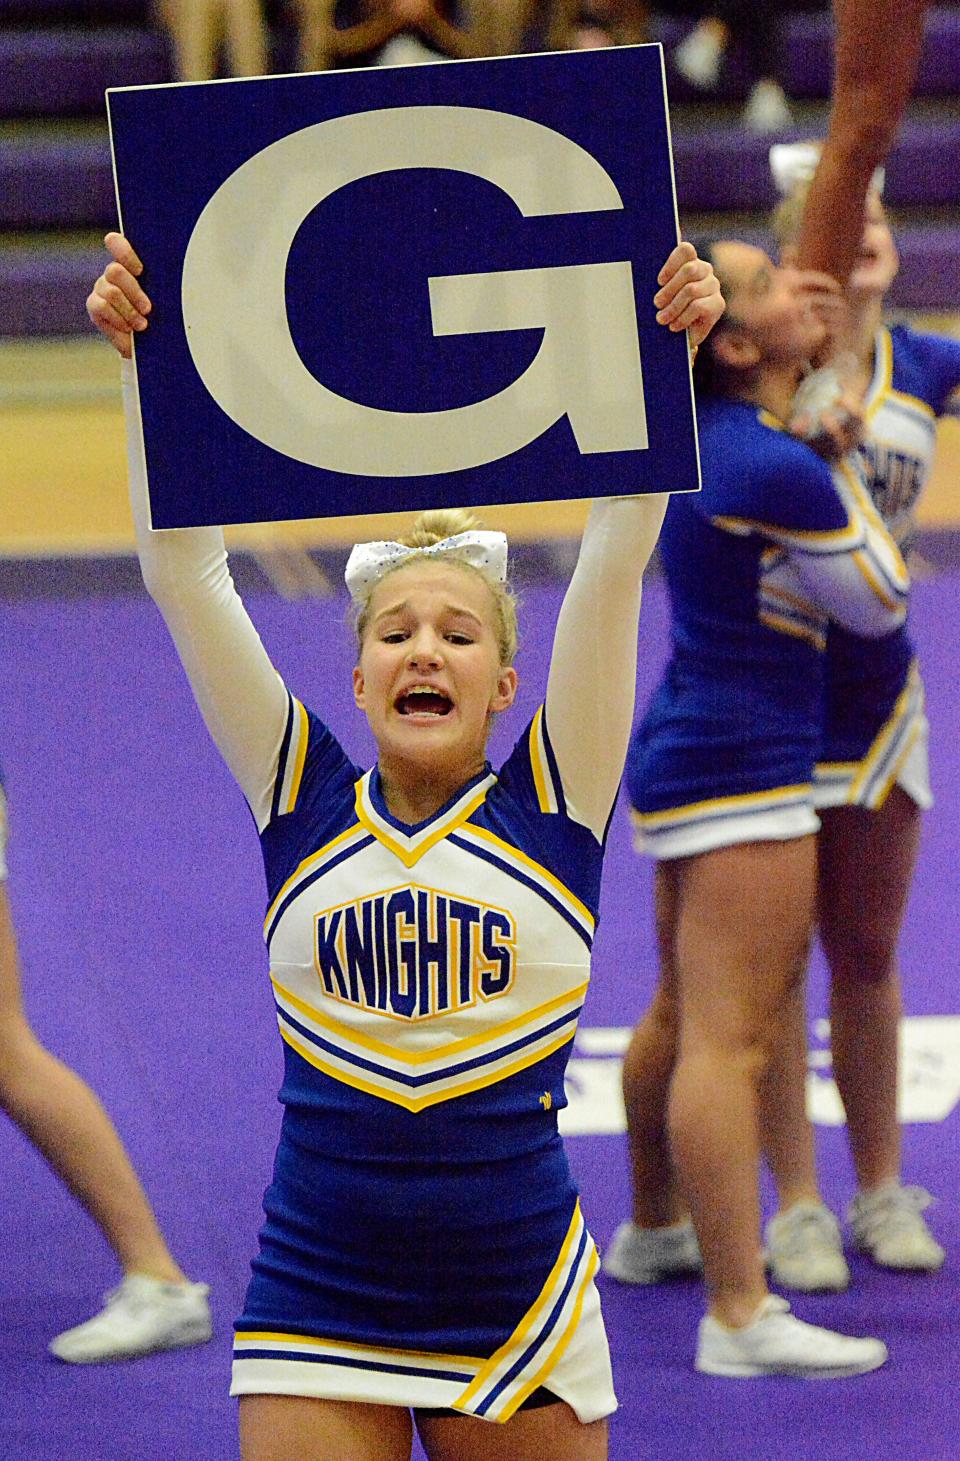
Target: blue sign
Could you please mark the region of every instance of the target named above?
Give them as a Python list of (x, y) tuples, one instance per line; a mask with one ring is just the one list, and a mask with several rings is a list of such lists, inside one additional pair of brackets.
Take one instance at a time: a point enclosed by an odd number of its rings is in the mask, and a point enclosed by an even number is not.
[(154, 314), (135, 348), (153, 526), (176, 527), (698, 488), (699, 475), (686, 339), (655, 324), (656, 276), (678, 237), (661, 48), (642, 47), (109, 91), (108, 104), (121, 225), (142, 259)]

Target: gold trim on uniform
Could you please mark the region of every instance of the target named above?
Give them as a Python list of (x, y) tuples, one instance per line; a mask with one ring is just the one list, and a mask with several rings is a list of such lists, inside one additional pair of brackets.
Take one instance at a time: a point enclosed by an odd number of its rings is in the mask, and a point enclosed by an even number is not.
[(553, 1013), (569, 1002), (585, 996), (589, 982), (583, 982), (572, 990), (486, 1031), (441, 1045), (431, 1050), (411, 1052), (359, 1032), (319, 1011), (284, 987), (271, 972), (271, 981), (276, 992), (283, 1000), (342, 1041), (356, 1044), (380, 1056), (411, 1066), (423, 1066), (435, 1061), (447, 1060), (513, 1033), (539, 1018)]
[(809, 793), (811, 782), (770, 789), (762, 792), (736, 794), (724, 797), (709, 799), (653, 813), (641, 813), (634, 809), (631, 814), (636, 823), (645, 830), (653, 831), (660, 827), (680, 823), (686, 820), (695, 820), (713, 813), (721, 814), (744, 807), (774, 805), (779, 801), (793, 800)]
[(416, 1113), (434, 1105), (475, 1092), (514, 1075), (547, 1058), (573, 1039), (576, 1028), (566, 1030), (547, 1044), (536, 1044), (511, 1064), (503, 1065), (491, 1064), (479, 1077), (429, 1091), (419, 1097), (407, 1096), (385, 1086), (360, 1077), (344, 1066), (337, 1064), (335, 1056), (321, 1057), (286, 1030), (280, 1022), (280, 1033), (283, 1040), (305, 1060), (326, 1075), (357, 1090), (400, 1106), (412, 1113)]
[[(578, 1201), (559, 1255), (537, 1299), (521, 1320), (508, 1340), (491, 1357), (452, 1407), (465, 1413), (481, 1413), (485, 1419), (506, 1423), (531, 1393), (545, 1382), (569, 1343), (580, 1321), (585, 1294), (599, 1266), (597, 1250), (585, 1228)], [(520, 1362), (522, 1366), (490, 1403), (484, 1402)], [(561, 1309), (551, 1322), (550, 1315), (566, 1290)]]
[[(815, 769), (814, 797), (820, 807), (830, 807), (859, 805), (875, 811), (883, 807), (924, 725), (925, 701), (924, 689), (917, 662), (913, 660), (905, 683), (887, 719), (879, 730), (862, 761), (818, 762)], [(869, 791), (871, 781), (879, 776), (881, 780)]]
[(428, 826), (412, 836), (408, 836), (384, 820), (373, 805), (369, 790), (369, 785), (372, 772), (367, 772), (356, 784), (355, 811), (360, 824), (408, 868), (413, 867), (430, 849), (469, 818), (482, 804), (497, 778), (492, 772), (479, 784), (463, 794), (447, 813), (431, 821)]
[(265, 934), (279, 906), (298, 880), (311, 871), (335, 849), (344, 845), (352, 838), (355, 839), (367, 833), (358, 825), (354, 825), (338, 835), (321, 848), (304, 859), (290, 876), (286, 880), (272, 901), (265, 916), (263, 926)]
[(485, 827), (470, 825), (461, 829), (461, 837), (466, 843), (475, 840), (492, 845), (508, 859), (515, 862), (555, 895), (560, 897), (583, 925), (586, 932), (592, 936), (595, 930), (596, 920), (584, 903), (549, 870), (520, 850)]
[(559, 797), (551, 775), (545, 741), (544, 718), (544, 706), (541, 705), (532, 720), (529, 733), (529, 748), (531, 765), (540, 811), (545, 814), (556, 814), (559, 809)]

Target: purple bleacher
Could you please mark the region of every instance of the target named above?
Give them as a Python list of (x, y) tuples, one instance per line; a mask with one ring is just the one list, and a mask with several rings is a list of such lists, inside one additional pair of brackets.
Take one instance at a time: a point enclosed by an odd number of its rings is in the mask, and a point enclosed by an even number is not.
[[(900, 271), (887, 297), (887, 305), (892, 310), (910, 310), (955, 312), (960, 310), (960, 226), (921, 224), (896, 230), (896, 237), (901, 263)], [(743, 241), (765, 249), (775, 256), (775, 245), (768, 229), (763, 223), (738, 229), (736, 236)]]
[(48, 254), (0, 249), (0, 336), (67, 336), (85, 333), (91, 328), (85, 312), (85, 300), (103, 264), (103, 249), (58, 251)]
[[(92, 282), (104, 263), (101, 248), (41, 253), (0, 249), (0, 336), (64, 336), (83, 333), (89, 329), (84, 304)], [(925, 225), (902, 229), (898, 234), (902, 270), (890, 295), (891, 306), (908, 309), (960, 310), (960, 227), (948, 228)], [(768, 247), (769, 240), (762, 229), (741, 231), (745, 239)]]
[[(171, 79), (166, 39), (156, 30), (118, 26), (98, 28), (88, 25), (35, 31), (0, 28), (0, 116), (95, 114), (102, 111), (104, 90), (110, 85), (135, 85)], [(788, 93), (796, 98), (828, 97), (831, 77), (832, 21), (829, 10), (786, 17), (784, 82)], [(960, 9), (939, 7), (928, 14), (926, 42), (917, 85), (917, 95), (938, 96), (960, 93)], [(682, 102), (700, 97), (669, 64), (669, 54), (687, 27), (666, 17), (654, 17), (650, 34), (663, 42), (668, 52), (668, 83), (672, 100)], [(749, 82), (741, 59), (735, 52), (724, 70), (715, 96), (722, 100), (742, 96)], [(135, 0), (109, 0), (106, 13), (117, 18), (143, 19), (144, 7)], [(51, 0), (31, 0), (39, 22), (46, 12), (63, 10)], [(21, 1), (15, 8), (18, 14), (33, 8)], [(5, 16), (0, 2), (0, 23)]]
[[(789, 95), (797, 98), (824, 97), (829, 94), (832, 76), (833, 38), (832, 18), (829, 11), (817, 14), (792, 16), (786, 28), (783, 84)], [(925, 41), (915, 91), (918, 96), (946, 96), (960, 92), (960, 11), (952, 7), (931, 9), (927, 15)]]
[[(781, 81), (789, 96), (798, 99), (827, 99), (832, 84), (833, 24), (831, 8), (827, 7), (817, 13), (789, 15), (785, 17)], [(925, 42), (915, 91), (918, 96), (950, 96), (960, 93), (960, 9), (953, 6), (930, 9), (927, 17)], [(684, 102), (701, 98), (705, 94), (690, 86), (670, 63), (669, 55), (691, 25), (656, 15), (651, 23), (651, 39), (662, 41), (668, 54), (668, 84), (672, 100)], [(721, 100), (743, 98), (750, 79), (745, 70), (742, 58), (734, 47), (722, 70), (717, 89), (712, 95)]]
[[(747, 212), (768, 210), (777, 199), (767, 160), (771, 139), (747, 133), (735, 126), (688, 131), (676, 129), (672, 137), (678, 200), (681, 211), (696, 212), (726, 211)], [(888, 161), (885, 197), (891, 208), (960, 206), (960, 115), (955, 122), (911, 122), (905, 126)]]
[(111, 26), (100, 30), (64, 29), (34, 31), (0, 30), (0, 115), (7, 117), (104, 115), (104, 92), (107, 87), (147, 84), (171, 80), (167, 43), (158, 32)]
[(960, 92), (960, 9), (955, 5), (949, 9), (933, 10), (928, 17), (926, 42), (921, 60), (916, 87), (919, 96), (957, 96)]
[(116, 209), (108, 142), (104, 140), (42, 138), (38, 140), (9, 140), (0, 151), (0, 230), (18, 230), (102, 228), (115, 217)]
[(960, 104), (956, 121), (908, 123), (903, 129), (886, 165), (885, 198), (892, 207), (935, 207), (960, 205)]
[(0, 26), (15, 25), (43, 26), (53, 24), (82, 24), (86, 25), (112, 23), (143, 25), (151, 22), (152, 0), (0, 0)]
[(831, 11), (792, 17), (784, 38), (783, 72), (782, 81), (789, 95), (796, 98), (822, 98), (829, 95), (832, 81), (833, 47), (833, 20)]
[[(76, 333), (86, 328), (83, 300), (102, 258), (62, 239), (54, 230), (104, 230), (116, 219), (107, 131), (85, 126), (63, 134), (42, 122), (21, 134), (10, 126), (0, 152), (0, 232), (40, 232), (26, 247), (0, 251), (0, 335)], [(151, 84), (171, 79), (169, 49), (164, 33), (151, 25), (151, 0), (0, 0), (0, 119), (104, 117), (104, 91), (111, 85)], [(776, 199), (767, 164), (769, 140), (743, 131), (732, 113), (706, 125), (699, 110), (678, 111), (673, 136), (678, 198), (682, 215), (754, 214), (756, 238), (764, 241), (763, 219)], [(913, 118), (905, 127), (887, 166), (887, 201), (893, 209), (960, 208), (960, 106), (951, 113), (942, 105), (939, 118)], [(925, 223), (898, 229), (903, 262), (893, 301), (903, 307), (960, 309), (960, 226), (949, 224)], [(829, 6), (818, 13), (787, 16), (786, 56), (788, 90), (795, 96), (827, 96), (830, 80), (832, 25)], [(931, 96), (960, 93), (960, 5), (930, 11), (918, 91)], [(719, 99), (742, 96), (747, 82), (740, 57), (734, 55), (721, 80)], [(651, 26), (670, 52), (688, 25), (656, 15)], [(673, 70), (668, 57), (668, 83), (672, 101), (695, 96)]]
[(901, 269), (890, 296), (890, 303), (903, 309), (920, 309), (935, 308), (955, 311), (960, 310), (960, 226), (946, 227), (925, 224), (898, 235), (898, 244), (901, 256)]
[[(7, 141), (0, 155), (0, 230), (60, 228), (102, 228), (114, 217), (114, 198), (108, 141), (66, 137)], [(769, 139), (747, 134), (734, 125), (707, 130), (675, 130), (673, 142), (678, 198), (682, 212), (766, 212), (776, 200), (768, 165)], [(892, 208), (960, 206), (960, 118), (956, 122), (908, 123), (888, 162), (886, 198)]]

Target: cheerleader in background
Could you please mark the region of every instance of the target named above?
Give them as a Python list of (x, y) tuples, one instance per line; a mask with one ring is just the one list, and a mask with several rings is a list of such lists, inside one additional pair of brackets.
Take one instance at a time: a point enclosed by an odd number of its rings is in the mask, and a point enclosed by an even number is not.
[[(924, 1271), (939, 1270), (946, 1256), (921, 1216), (930, 1199), (921, 1187), (903, 1187), (897, 1103), (898, 1031), (902, 1008), (896, 949), (916, 862), (923, 811), (931, 806), (923, 685), (907, 629), (869, 642), (832, 625), (828, 633), (826, 727), (815, 773), (814, 803), (820, 812), (818, 902), (819, 935), (831, 970), (831, 1036), (834, 1074), (845, 1108), (858, 1189), (848, 1214), (855, 1244), (882, 1267)], [(937, 416), (956, 410), (960, 399), (960, 341), (883, 323), (883, 301), (897, 274), (899, 259), (882, 200), (882, 172), (868, 191), (858, 256), (847, 286), (847, 333), (839, 342), (851, 390), (865, 397), (866, 433), (859, 451), (871, 499), (906, 557), (915, 531), (917, 506), (933, 464)], [(791, 1033), (776, 1054), (763, 1141), (777, 1185), (781, 1208), (766, 1230), (768, 1256), (776, 1282), (793, 1290), (842, 1289), (850, 1282), (839, 1226), (817, 1191), (812, 1134), (805, 1116), (806, 1037), (803, 1001), (795, 1002)], [(817, 159), (816, 144), (790, 144), (771, 148), (771, 166), (784, 199), (773, 220), (784, 262), (795, 260), (801, 222)]]
[(57, 1358), (70, 1363), (97, 1363), (198, 1344), (210, 1339), (212, 1332), (207, 1285), (189, 1282), (171, 1255), (146, 1196), (108, 1114), (88, 1085), (41, 1044), (28, 1023), (23, 1003), (16, 939), (6, 887), (6, 806), (0, 782), (0, 1107), (40, 1152), (92, 1218), (117, 1257), (124, 1277), (106, 1297), (104, 1308), (91, 1319), (51, 1340), (49, 1349)]
[(656, 909), (661, 970), (660, 987), (628, 1050), (623, 1073), (634, 1193), (633, 1220), (620, 1226), (604, 1260), (605, 1271), (627, 1282), (646, 1283), (680, 1272), (705, 1270), (709, 1308), (699, 1328), (696, 1368), (729, 1378), (781, 1374), (834, 1377), (871, 1371), (887, 1356), (879, 1340), (849, 1338), (801, 1322), (766, 1286), (760, 1240), (758, 1106), (765, 1071), (782, 1036), (782, 1021), (805, 964), (815, 905), (814, 766), (821, 737), (827, 619), (872, 638), (891, 633), (903, 621), (908, 580), (899, 552), (871, 508), (851, 455), (832, 468), (785, 428), (809, 361), (824, 345), (825, 330), (810, 301), (825, 282), (773, 265), (762, 251), (732, 239), (697, 243), (719, 277), (728, 311), (695, 362), (703, 491), (670, 500), (660, 545), (672, 605), (672, 654), (663, 679), (631, 743), (626, 778), (636, 817), (638, 849), (656, 857)]

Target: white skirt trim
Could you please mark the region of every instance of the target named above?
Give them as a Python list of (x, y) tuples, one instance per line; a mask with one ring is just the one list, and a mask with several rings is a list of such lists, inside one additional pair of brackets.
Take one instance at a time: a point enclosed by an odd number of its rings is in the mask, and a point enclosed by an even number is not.
[(929, 774), (929, 726), (925, 713), (924, 687), (915, 663), (896, 704), (862, 760), (853, 762), (819, 763), (815, 769), (813, 800), (815, 807), (861, 806), (874, 811), (882, 807), (893, 786), (899, 784), (923, 811), (934, 805)]
[[(636, 812), (632, 813), (635, 851), (660, 860), (668, 860), (700, 854), (724, 847), (759, 841), (783, 841), (796, 839), (819, 831), (820, 823), (810, 801), (809, 791), (800, 799), (791, 788), (790, 800), (782, 805), (733, 806), (720, 817), (714, 812), (698, 818), (695, 808), (690, 808), (692, 815), (680, 825), (651, 827), (647, 819)], [(730, 803), (744, 803), (748, 798), (731, 798)]]
[(597, 1251), (583, 1222), (578, 1203), (560, 1254), (538, 1297), (504, 1345), (488, 1358), (383, 1348), (286, 1333), (238, 1331), (235, 1337), (231, 1394), (277, 1394), (426, 1408), (448, 1408), (496, 1423), (505, 1423), (537, 1388), (544, 1385), (572, 1408), (584, 1425), (610, 1414), (617, 1408), (608, 1347), (594, 1277), (598, 1267)]

